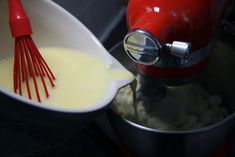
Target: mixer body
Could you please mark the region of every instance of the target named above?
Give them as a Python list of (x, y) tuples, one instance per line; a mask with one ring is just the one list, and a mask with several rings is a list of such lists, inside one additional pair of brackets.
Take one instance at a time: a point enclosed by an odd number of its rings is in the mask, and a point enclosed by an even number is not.
[(199, 0), (195, 1), (181, 0), (130, 0), (127, 9), (127, 22), (129, 31), (124, 40), (124, 47), (127, 54), (136, 62), (136, 66), (139, 72), (143, 76), (147, 76), (169, 84), (173, 84), (176, 82), (183, 82), (194, 79), (200, 74), (207, 64), (214, 37), (215, 38), (221, 24), (221, 20), (225, 15), (230, 0)]

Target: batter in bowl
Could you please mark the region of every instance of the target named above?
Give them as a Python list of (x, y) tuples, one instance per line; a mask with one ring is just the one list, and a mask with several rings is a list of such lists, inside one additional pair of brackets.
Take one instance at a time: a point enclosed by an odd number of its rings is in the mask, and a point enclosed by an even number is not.
[[(40, 85), (40, 80), (37, 81), (39, 85), (40, 94), (42, 99), (42, 103), (50, 104), (62, 108), (84, 108), (89, 107), (96, 103), (102, 98), (103, 98), (109, 84), (111, 82), (115, 80), (120, 80), (124, 79), (133, 80), (133, 75), (129, 72), (125, 70), (114, 70), (109, 68), (104, 62), (97, 58), (84, 52), (79, 52), (75, 50), (64, 48), (54, 48), (44, 48), (40, 49), (41, 54), (48, 64), (55, 75), (56, 79), (54, 88), (51, 87), (48, 80), (47, 84), (50, 96), (49, 98), (46, 98), (43, 89), (42, 85)], [(9, 91), (13, 92), (13, 58), (8, 58), (8, 59), (1, 61), (0, 68), (0, 87), (7, 89)], [(30, 85), (33, 98), (33, 100), (37, 100), (33, 89), (32, 78), (31, 80)], [(25, 82), (22, 84), (23, 90), (23, 96), (27, 98), (27, 94)], [(40, 79), (38, 76), (37, 79)]]

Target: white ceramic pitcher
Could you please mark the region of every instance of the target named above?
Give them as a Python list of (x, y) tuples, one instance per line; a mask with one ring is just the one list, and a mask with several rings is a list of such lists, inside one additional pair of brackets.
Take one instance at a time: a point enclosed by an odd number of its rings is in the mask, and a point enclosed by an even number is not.
[[(32, 37), (38, 47), (58, 47), (71, 48), (76, 50), (85, 52), (95, 56), (101, 59), (109, 68), (114, 69), (125, 69), (117, 60), (112, 57), (92, 33), (77, 19), (64, 9), (52, 1), (50, 0), (22, 0), (23, 5), (30, 19), (33, 29), (33, 33)], [(93, 105), (93, 107), (85, 109), (74, 108), (72, 109), (63, 109), (53, 106), (46, 104), (41, 104), (32, 101), (0, 88), (0, 93), (1, 97), (6, 96), (22, 103), (26, 105), (29, 105), (43, 109), (47, 109), (53, 111), (75, 113), (95, 111), (106, 106), (110, 103), (117, 93), (118, 89), (130, 83), (132, 80), (125, 79), (121, 80), (117, 80), (110, 82), (107, 88), (107, 92), (102, 100)], [(0, 0), (0, 17), (1, 21), (0, 26), (0, 61), (8, 57), (13, 55), (14, 50), (14, 40), (11, 36), (9, 28), (8, 19), (8, 7), (7, 0)]]

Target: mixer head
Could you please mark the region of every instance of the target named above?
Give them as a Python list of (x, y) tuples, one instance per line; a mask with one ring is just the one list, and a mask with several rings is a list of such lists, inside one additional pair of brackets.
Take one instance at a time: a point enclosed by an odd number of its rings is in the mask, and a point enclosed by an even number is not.
[(156, 0), (130, 0), (127, 9), (127, 23), (129, 28), (129, 32), (126, 35), (123, 42), (126, 53), (136, 64), (138, 71), (142, 76), (151, 77), (155, 82), (159, 81), (160, 83), (173, 84), (183, 83), (191, 81), (198, 77), (205, 68), (208, 62), (208, 60), (213, 41), (216, 33), (227, 8), (229, 0), (218, 1), (204, 0), (193, 1), (183, 0), (177, 0), (173, 1), (169, 0), (164, 1)]

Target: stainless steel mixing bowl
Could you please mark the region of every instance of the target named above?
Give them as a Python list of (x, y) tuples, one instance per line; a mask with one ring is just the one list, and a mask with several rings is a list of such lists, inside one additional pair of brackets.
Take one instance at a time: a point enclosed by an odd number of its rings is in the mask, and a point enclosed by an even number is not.
[[(231, 137), (231, 133), (235, 131), (234, 127), (235, 125), (235, 113), (233, 113), (235, 109), (235, 75), (234, 71), (235, 65), (235, 48), (233, 43), (227, 41), (234, 41), (234, 37), (225, 35), (227, 40), (223, 39), (217, 41), (212, 50), (208, 67), (207, 67), (198, 81), (211, 92), (219, 93), (223, 98), (224, 103), (230, 112), (230, 116), (223, 120), (217, 123), (204, 128), (187, 131), (162, 131), (145, 127), (135, 123), (127, 119), (123, 118), (112, 108), (107, 112), (110, 122), (115, 131), (120, 138), (137, 156), (144, 157), (165, 157), (169, 156), (190, 157), (208, 157)], [(132, 62), (125, 53), (123, 49), (122, 43), (119, 43), (110, 50), (110, 53), (115, 57), (128, 69), (135, 73), (135, 69)]]

